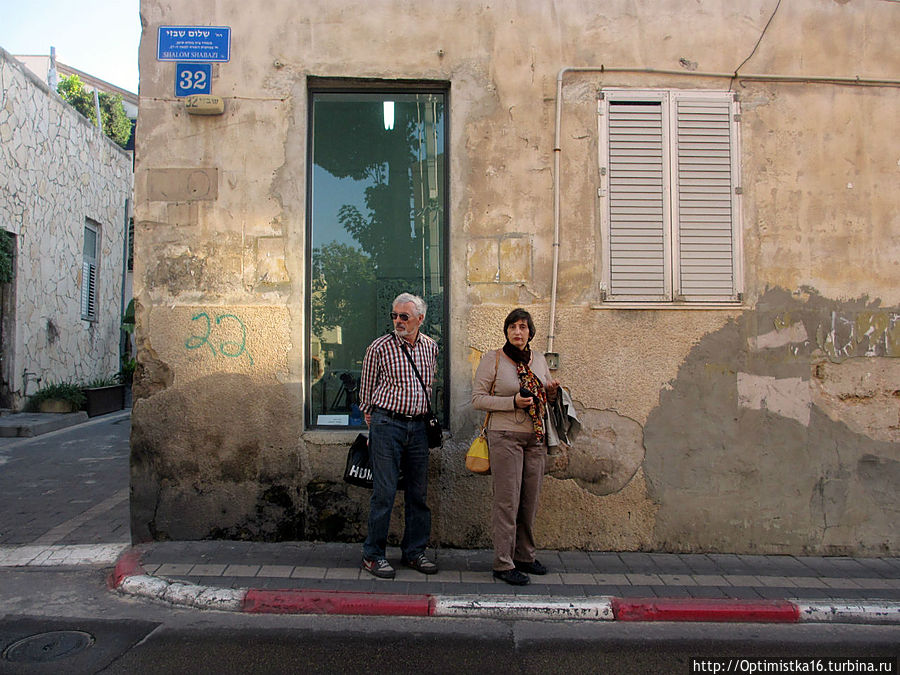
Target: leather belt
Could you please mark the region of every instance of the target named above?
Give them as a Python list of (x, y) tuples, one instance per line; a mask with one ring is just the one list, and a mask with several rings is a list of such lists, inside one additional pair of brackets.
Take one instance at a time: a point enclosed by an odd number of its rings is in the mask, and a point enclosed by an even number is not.
[(424, 420), (426, 416), (424, 414), (412, 415), (404, 414), (396, 412), (376, 406), (374, 406), (373, 411), (391, 418), (404, 421), (413, 421)]

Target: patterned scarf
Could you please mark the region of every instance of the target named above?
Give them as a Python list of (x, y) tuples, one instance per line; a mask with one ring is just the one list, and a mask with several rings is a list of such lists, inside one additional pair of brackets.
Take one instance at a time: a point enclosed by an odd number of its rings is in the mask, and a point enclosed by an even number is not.
[(533, 428), (538, 441), (543, 441), (545, 433), (544, 422), (547, 408), (546, 390), (543, 384), (530, 368), (531, 352), (528, 344), (522, 351), (507, 341), (503, 348), (504, 353), (516, 363), (520, 386), (533, 394), (533, 404), (526, 410), (532, 420)]

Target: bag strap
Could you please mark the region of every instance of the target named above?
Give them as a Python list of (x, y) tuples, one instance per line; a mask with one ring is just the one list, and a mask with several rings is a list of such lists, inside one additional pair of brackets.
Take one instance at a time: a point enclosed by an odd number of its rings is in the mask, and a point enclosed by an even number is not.
[(431, 408), (429, 396), (423, 380), (417, 368), (415, 363), (407, 349), (405, 342), (402, 338), (398, 338), (401, 342), (401, 350), (408, 359), (421, 386), (425, 395), (426, 404), (428, 409), (428, 413), (434, 415)]
[[(490, 394), (492, 397), (494, 394), (498, 369), (499, 359), (499, 352), (495, 352), (495, 367)], [(487, 430), (487, 427), (491, 413), (489, 410), (486, 414), (484, 422), (482, 426), (481, 434), (483, 435)]]

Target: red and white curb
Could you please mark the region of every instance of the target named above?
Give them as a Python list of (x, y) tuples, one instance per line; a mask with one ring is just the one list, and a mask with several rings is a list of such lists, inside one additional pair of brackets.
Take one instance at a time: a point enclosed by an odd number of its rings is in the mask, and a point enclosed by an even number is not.
[(594, 598), (568, 598), (553, 596), (397, 594), (347, 591), (236, 589), (217, 588), (170, 581), (145, 574), (140, 564), (140, 553), (132, 549), (121, 556), (109, 581), (110, 587), (124, 594), (192, 608), (250, 613), (410, 616), (551, 620), (652, 621), (788, 623), (817, 623), (900, 624), (900, 602), (770, 600), (666, 599), (630, 599), (601, 596)]

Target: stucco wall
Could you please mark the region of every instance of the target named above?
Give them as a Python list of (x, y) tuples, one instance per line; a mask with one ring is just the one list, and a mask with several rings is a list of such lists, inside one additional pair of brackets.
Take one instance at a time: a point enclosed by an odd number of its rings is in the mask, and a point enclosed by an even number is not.
[[(41, 383), (28, 382), (28, 394), (47, 383), (72, 380), (85, 381), (118, 373), (124, 255), (126, 203), (132, 196), (132, 164), (130, 154), (118, 147), (12, 57), (0, 49), (0, 227), (17, 235), (17, 264), (15, 274), (15, 303), (14, 336), (6, 336), (3, 371), (15, 408), (22, 403), (24, 369), (41, 378)], [(86, 218), (99, 225), (96, 296), (96, 321), (81, 320), (82, 253)]]
[[(345, 448), (354, 435), (302, 430), (308, 76), (432, 80), (450, 83), (449, 342), (452, 436), (432, 458), (433, 537), (445, 545), (486, 545), (490, 480), (465, 474), (461, 459), (480, 417), (470, 408), (471, 376), (483, 351), (502, 344), (502, 319), (513, 306), (529, 307), (539, 326), (535, 346), (546, 349), (552, 284), (554, 121), (558, 72), (568, 66), (628, 67), (632, 72), (572, 72), (563, 79), (560, 148), (560, 272), (554, 350), (562, 356), (558, 373), (581, 409), (586, 429), (546, 478), (538, 524), (540, 546), (567, 548), (873, 553), (898, 550), (896, 478), (900, 460), (896, 359), (900, 300), (896, 200), (900, 179), (892, 132), (899, 124), (898, 87), (829, 82), (782, 82), (702, 75), (734, 72), (841, 78), (897, 79), (899, 5), (881, 0), (784, 3), (773, 17), (775, 1), (605, 3), (601, 15), (590, 2), (389, 2), (271, 3), (262, 23), (232, 2), (142, 2), (141, 123), (138, 128), (136, 275), (139, 365), (134, 416), (134, 537), (362, 538), (368, 494), (340, 483)], [(743, 304), (702, 310), (664, 308), (620, 309), (602, 302), (597, 97), (603, 87), (735, 90), (741, 103), (741, 145)], [(231, 26), (233, 61), (214, 66), (213, 94), (226, 98), (224, 116), (190, 118), (172, 94), (174, 66), (155, 59), (157, 27), (172, 24)], [(238, 322), (245, 351), (235, 357)]]

